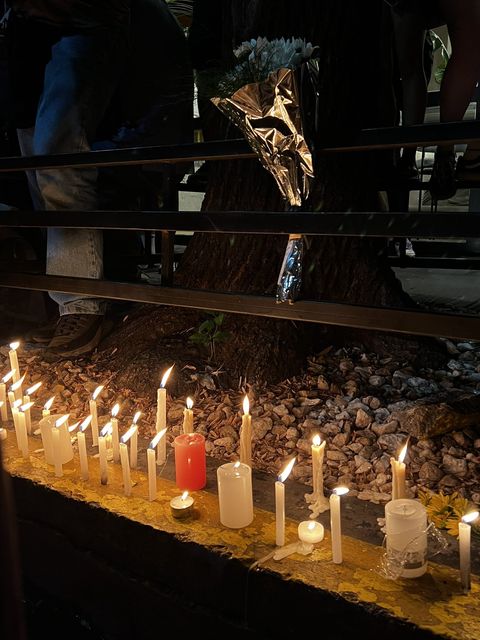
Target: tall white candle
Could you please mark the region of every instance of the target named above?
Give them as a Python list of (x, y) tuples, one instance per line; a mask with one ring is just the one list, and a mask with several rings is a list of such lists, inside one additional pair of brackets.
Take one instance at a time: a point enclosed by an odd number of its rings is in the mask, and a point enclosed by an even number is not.
[(460, 566), (460, 573), (462, 590), (465, 594), (469, 592), (471, 588), (471, 522), (475, 521), (479, 516), (479, 511), (473, 511), (465, 515), (464, 515), (459, 523), (459, 544)]
[(103, 385), (99, 385), (92, 394), (92, 398), (89, 402), (89, 406), (90, 414), (92, 417), (91, 426), (92, 424), (92, 438), (93, 446), (98, 446), (99, 428), (98, 422), (97, 403), (97, 399), (104, 387)]
[(17, 419), (15, 427), (17, 439), (17, 446), (21, 450), (23, 458), (28, 458), (29, 454), (29, 449), (27, 432), (25, 414), (22, 406), (18, 411), (17, 415)]
[(320, 435), (316, 434), (313, 438), (311, 447), (312, 463), (312, 472), (313, 492), (317, 497), (324, 494), (323, 469), (323, 464), (326, 441), (321, 441)]
[(295, 458), (293, 458), (285, 467), (278, 477), (278, 479), (275, 483), (275, 502), (276, 524), (276, 546), (283, 546), (285, 543), (285, 490), (284, 483), (290, 474), (295, 462)]
[(50, 410), (53, 404), (55, 397), (56, 396), (52, 396), (50, 399), (45, 402), (44, 407), (42, 411), (42, 418), (44, 418), (50, 416)]
[(193, 410), (192, 412), (193, 404), (193, 400), (189, 397), (187, 397), (186, 402), (186, 408), (184, 409), (183, 432), (185, 434), (189, 433), (193, 433), (194, 428), (193, 427)]
[(122, 470), (124, 490), (124, 494), (127, 496), (131, 496), (131, 488), (132, 488), (130, 472), (130, 466), (128, 454), (128, 450), (127, 446), (122, 437), (122, 440), (119, 445), (120, 451), (120, 457)]
[(92, 419), (91, 414), (82, 421), (77, 436), (80, 464), (81, 476), (83, 480), (89, 480), (89, 468), (87, 451), (86, 442), (86, 436), (85, 432), (90, 424)]
[(341, 532), (341, 521), (340, 498), (341, 495), (345, 495), (350, 490), (346, 487), (338, 487), (333, 490), (333, 492), (330, 498), (330, 512), (331, 534), (332, 556), (333, 563), (340, 564), (343, 560)]
[(20, 378), (20, 372), (18, 359), (17, 350), (20, 344), (18, 341), (10, 343), (9, 357), (11, 370), (13, 371), (13, 382), (17, 382)]
[(61, 452), (60, 431), (57, 424), (52, 429), (52, 444), (53, 448), (54, 464), (55, 476), (59, 477), (63, 476), (63, 468), (61, 456)]
[(111, 410), (111, 416), (112, 438), (112, 446), (113, 458), (114, 462), (120, 462), (119, 442), (119, 438), (118, 421), (116, 417), (119, 414), (120, 406), (117, 402)]
[(217, 468), (218, 497), (219, 501), (220, 523), (226, 527), (236, 529), (248, 526), (253, 521), (253, 501), (251, 471), (251, 467), (247, 464), (238, 461), (234, 463), (226, 463)]
[[(24, 373), (24, 375), (11, 385), (10, 389), (14, 396), (15, 400), (22, 400), (23, 396), (22, 389), (22, 385), (24, 381), (25, 375)], [(9, 396), (10, 398), (10, 393)]]
[(139, 410), (134, 416), (131, 427), (135, 427), (132, 433), (130, 444), (130, 468), (136, 469), (138, 465), (138, 428), (137, 423), (141, 415)]
[(427, 566), (427, 515), (425, 507), (417, 500), (403, 499), (396, 499), (386, 503), (385, 508), (386, 551), (389, 564), (396, 575), (395, 577), (413, 578), (421, 576), (426, 572)]
[[(20, 400), (11, 400), (11, 407), (12, 417), (15, 429), (16, 430), (17, 430), (18, 420), (18, 415), (20, 407), (22, 403), (23, 402), (19, 399)], [(9, 392), (9, 396), (12, 392)], [(18, 444), (18, 440), (17, 438), (17, 442)]]
[(21, 405), (21, 410), (24, 415), (25, 423), (26, 427), (26, 431), (28, 435), (31, 435), (31, 418), (30, 413), (31, 407), (35, 404), (32, 402), (28, 402)]
[(392, 476), (392, 500), (404, 498), (406, 497), (406, 484), (405, 479), (406, 467), (404, 460), (406, 456), (408, 445), (408, 440), (407, 442), (399, 453), (398, 460), (392, 457), (390, 460)]
[(7, 431), (5, 428), (1, 427), (0, 428), (0, 440), (6, 440), (7, 438)]
[(101, 431), (98, 437), (99, 458), (100, 474), (101, 484), (105, 486), (108, 482), (107, 452), (107, 438), (109, 438), (111, 434), (111, 424), (109, 421)]
[(147, 469), (148, 473), (149, 495), (149, 500), (152, 501), (156, 499), (157, 486), (156, 473), (156, 448), (160, 442), (165, 436), (167, 430), (165, 427), (162, 431), (158, 432), (148, 445), (147, 452)]
[[(156, 425), (156, 432), (158, 433), (167, 427), (166, 416), (166, 384), (174, 365), (172, 365), (165, 373), (162, 378), (159, 388), (157, 390), (157, 402)], [(166, 460), (166, 438), (162, 438), (157, 448), (157, 464), (164, 464)]]
[(251, 467), (252, 465), (252, 419), (249, 410), (249, 401), (248, 396), (245, 396), (243, 403), (243, 409), (244, 413), (242, 417), (242, 422), (240, 434), (240, 461), (245, 464)]
[(2, 378), (2, 382), (0, 384), (0, 399), (3, 403), (1, 407), (1, 420), (4, 421), (8, 420), (7, 394), (6, 385), (13, 376), (14, 373), (12, 369)]
[[(39, 381), (26, 390), (25, 394), (23, 397), (23, 405), (28, 405), (31, 401), (31, 396), (39, 389), (43, 382)], [(27, 431), (30, 435), (32, 431), (30, 407), (25, 410), (26, 421)]]

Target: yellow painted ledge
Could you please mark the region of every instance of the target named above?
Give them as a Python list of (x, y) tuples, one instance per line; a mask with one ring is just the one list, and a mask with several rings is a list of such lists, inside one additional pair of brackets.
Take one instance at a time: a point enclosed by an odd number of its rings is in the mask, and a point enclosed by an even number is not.
[[(349, 601), (372, 605), (401, 620), (438, 635), (458, 640), (478, 640), (480, 636), (480, 587), (478, 577), (472, 575), (472, 590), (467, 596), (461, 593), (458, 571), (430, 561), (428, 571), (422, 578), (393, 581), (382, 577), (376, 570), (382, 555), (382, 548), (343, 535), (343, 565), (334, 565), (331, 560), (329, 531), (310, 556), (296, 554), (280, 561), (270, 560), (260, 565), (277, 575), (339, 596)], [(13, 476), (25, 478), (56, 491), (69, 498), (88, 503), (152, 528), (169, 533), (244, 562), (247, 566), (271, 552), (275, 544), (275, 519), (273, 513), (256, 508), (253, 524), (241, 530), (225, 529), (219, 522), (218, 501), (216, 495), (203, 491), (195, 492), (195, 515), (186, 521), (176, 520), (171, 516), (169, 501), (180, 493), (174, 483), (159, 477), (157, 481), (157, 501), (148, 501), (148, 484), (146, 474), (141, 471), (132, 471), (133, 490), (130, 497), (123, 496), (121, 465), (109, 463), (109, 485), (103, 486), (99, 482), (98, 459), (90, 457), (90, 479), (87, 483), (80, 479), (78, 456), (70, 463), (64, 466), (64, 477), (56, 478), (51, 467), (45, 464), (42, 452), (32, 453), (28, 460), (22, 458), (16, 446), (14, 434), (9, 430), (8, 439), (2, 443), (5, 469)], [(297, 521), (286, 520), (286, 542), (294, 542), (297, 538)], [(30, 450), (34, 451), (41, 446), (41, 440), (34, 437), (30, 439)]]

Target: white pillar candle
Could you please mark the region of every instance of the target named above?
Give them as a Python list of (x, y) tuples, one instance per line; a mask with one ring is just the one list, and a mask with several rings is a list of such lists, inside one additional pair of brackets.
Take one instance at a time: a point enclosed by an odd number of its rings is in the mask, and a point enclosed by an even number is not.
[(276, 546), (283, 546), (285, 543), (285, 490), (284, 483), (291, 471), (295, 462), (295, 458), (293, 458), (285, 467), (278, 477), (278, 479), (275, 483), (275, 502), (276, 524)]
[(111, 410), (111, 424), (112, 432), (111, 431), (113, 459), (115, 463), (120, 461), (119, 442), (119, 438), (118, 421), (116, 417), (120, 409), (120, 406), (117, 402)]
[(147, 468), (148, 472), (149, 494), (149, 500), (152, 501), (156, 499), (157, 486), (156, 473), (156, 448), (161, 440), (164, 439), (167, 430), (165, 427), (162, 431), (158, 432), (148, 445), (147, 452)]
[(392, 500), (404, 498), (406, 497), (406, 484), (405, 480), (406, 466), (404, 462), (408, 446), (408, 441), (401, 450), (397, 461), (393, 457), (390, 459), (392, 476)]
[(312, 474), (313, 492), (315, 496), (324, 495), (323, 468), (324, 453), (326, 444), (326, 440), (322, 441), (318, 434), (314, 436), (311, 448), (312, 462)]
[(83, 421), (80, 426), (77, 437), (80, 465), (81, 476), (83, 480), (89, 480), (89, 470), (87, 450), (86, 443), (86, 436), (85, 432), (91, 422), (92, 418), (90, 414)]
[(11, 370), (13, 371), (13, 382), (17, 382), (20, 378), (20, 372), (18, 360), (17, 350), (20, 344), (19, 342), (13, 342), (10, 344), (9, 357)]
[[(172, 365), (165, 373), (162, 378), (160, 386), (157, 390), (157, 402), (156, 425), (156, 432), (158, 433), (167, 428), (166, 415), (166, 384), (174, 365)], [(158, 444), (157, 453), (157, 464), (164, 464), (166, 460), (166, 438), (162, 438)]]
[(479, 517), (479, 511), (473, 511), (463, 516), (459, 524), (459, 544), (460, 566), (460, 573), (462, 590), (465, 594), (469, 592), (471, 588), (471, 523)]
[(62, 465), (73, 459), (73, 449), (71, 441), (71, 437), (67, 427), (68, 416), (63, 416), (60, 414), (54, 414), (43, 417), (40, 421), (39, 425), (44, 451), (46, 463), (54, 465), (53, 439), (52, 431), (55, 427), (57, 420), (63, 420), (58, 428), (60, 433), (60, 453)]
[(218, 497), (219, 501), (220, 521), (223, 526), (235, 529), (246, 527), (253, 521), (253, 501), (251, 471), (251, 467), (244, 463), (238, 462), (232, 463), (226, 463), (217, 468)]
[(322, 524), (314, 520), (309, 520), (300, 522), (298, 526), (298, 534), (300, 541), (310, 544), (314, 544), (319, 542), (323, 540), (324, 536), (324, 528)]
[(340, 564), (343, 560), (341, 530), (341, 519), (340, 496), (348, 493), (349, 489), (345, 487), (338, 487), (333, 490), (333, 492), (330, 498), (330, 512), (331, 534), (332, 556), (333, 563)]
[(99, 427), (98, 422), (97, 403), (97, 399), (104, 387), (103, 385), (99, 385), (92, 394), (92, 398), (89, 402), (89, 406), (90, 414), (92, 417), (91, 426), (92, 424), (92, 438), (93, 446), (98, 446)]
[(242, 417), (242, 422), (240, 434), (240, 462), (251, 467), (252, 465), (252, 419), (249, 410), (249, 401), (247, 396), (244, 397), (243, 408), (244, 413)]
[(124, 490), (124, 494), (127, 496), (131, 496), (132, 483), (131, 485), (130, 466), (127, 445), (122, 441), (119, 445), (120, 458), (122, 470)]
[(193, 400), (189, 397), (187, 397), (186, 402), (186, 408), (184, 409), (183, 432), (185, 434), (189, 433), (193, 433), (194, 428), (193, 425), (193, 409), (192, 411), (193, 404)]
[(25, 414), (21, 409), (17, 413), (17, 419), (15, 424), (15, 428), (17, 439), (17, 446), (21, 450), (23, 458), (28, 458), (29, 454), (29, 449), (27, 432)]
[(108, 482), (107, 452), (107, 440), (111, 433), (111, 424), (107, 423), (100, 433), (98, 437), (99, 459), (100, 474), (101, 484), (105, 486)]
[(385, 507), (386, 533), (386, 551), (389, 563), (395, 570), (399, 577), (410, 578), (422, 576), (427, 568), (427, 516), (425, 507), (418, 500), (402, 499), (398, 499), (388, 502)]

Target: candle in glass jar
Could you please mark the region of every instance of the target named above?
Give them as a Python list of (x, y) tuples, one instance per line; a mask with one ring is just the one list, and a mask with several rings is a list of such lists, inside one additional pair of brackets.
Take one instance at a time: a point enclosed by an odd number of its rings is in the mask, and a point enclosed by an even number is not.
[(252, 463), (252, 419), (249, 410), (249, 401), (248, 396), (245, 396), (243, 403), (243, 409), (244, 413), (242, 417), (242, 422), (240, 434), (240, 462), (251, 467)]
[(180, 489), (192, 491), (202, 489), (206, 484), (206, 463), (205, 440), (203, 434), (193, 433), (185, 433), (176, 437), (174, 441), (176, 484)]
[(399, 577), (412, 578), (423, 576), (427, 569), (427, 515), (425, 507), (417, 500), (403, 499), (396, 499), (386, 503), (385, 508), (386, 550), (389, 565), (395, 568)]
[(223, 526), (235, 529), (246, 527), (253, 521), (253, 501), (251, 471), (251, 467), (243, 462), (238, 461), (234, 463), (226, 463), (217, 468), (218, 497), (219, 501), (220, 521)]
[[(156, 425), (156, 432), (158, 433), (167, 428), (166, 417), (166, 384), (174, 365), (172, 365), (165, 373), (162, 378), (159, 388), (157, 390), (157, 402)], [(164, 464), (166, 460), (166, 438), (162, 438), (158, 444), (157, 451), (157, 464)]]
[(10, 343), (9, 357), (11, 370), (13, 371), (13, 382), (17, 382), (20, 378), (20, 371), (19, 367), (17, 350), (20, 345), (20, 341)]
[(87, 452), (86, 443), (86, 437), (85, 432), (90, 424), (92, 419), (91, 414), (84, 419), (80, 425), (80, 428), (77, 435), (77, 438), (79, 453), (81, 476), (83, 480), (89, 480), (89, 469)]
[(406, 497), (406, 488), (405, 477), (406, 467), (404, 460), (406, 456), (408, 445), (408, 440), (407, 442), (399, 453), (398, 460), (392, 457), (390, 460), (392, 475), (392, 500), (404, 498)]
[(460, 565), (460, 573), (462, 590), (465, 594), (469, 592), (471, 588), (471, 523), (479, 517), (479, 511), (472, 511), (462, 517), (458, 525), (459, 531), (459, 543)]
[(154, 501), (156, 498), (157, 487), (156, 468), (156, 448), (160, 440), (165, 436), (167, 430), (166, 428), (157, 433), (155, 437), (151, 441), (147, 449), (147, 470), (148, 474), (149, 496), (149, 501)]
[(92, 436), (93, 446), (98, 446), (99, 427), (98, 422), (97, 403), (97, 399), (104, 387), (102, 384), (95, 389), (89, 402), (89, 406), (90, 414), (92, 417), (91, 426), (92, 424)]
[(100, 474), (101, 484), (105, 486), (108, 482), (107, 450), (108, 441), (111, 436), (111, 424), (109, 421), (101, 431), (98, 437), (99, 457)]
[(189, 397), (187, 397), (186, 402), (186, 407), (184, 410), (183, 433), (188, 434), (193, 432), (193, 400)]
[(343, 559), (341, 529), (341, 523), (340, 496), (348, 493), (349, 489), (346, 487), (338, 487), (333, 490), (333, 492), (330, 498), (330, 512), (331, 534), (332, 555), (332, 559), (334, 563), (338, 564), (342, 563)]
[(283, 546), (285, 543), (285, 488), (284, 483), (290, 474), (295, 462), (295, 458), (293, 458), (285, 467), (278, 477), (278, 479), (275, 483), (275, 503), (276, 525), (276, 546)]

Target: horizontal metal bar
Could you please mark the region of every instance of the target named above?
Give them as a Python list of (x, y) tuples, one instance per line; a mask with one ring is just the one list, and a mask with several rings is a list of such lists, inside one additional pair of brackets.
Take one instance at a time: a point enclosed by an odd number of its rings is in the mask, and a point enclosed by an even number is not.
[(0, 227), (35, 228), (55, 227), (60, 228), (119, 229), (137, 231), (148, 230), (189, 231), (219, 233), (284, 234), (297, 233), (308, 235), (371, 237), (460, 238), (480, 238), (480, 217), (470, 213), (461, 214), (454, 212), (426, 213), (388, 213), (370, 212), (366, 213), (348, 212), (343, 213), (261, 212), (165, 212), (99, 211), (89, 212), (65, 211), (24, 212), (15, 210), (4, 212), (0, 217)]
[(356, 305), (311, 301), (298, 301), (294, 304), (277, 304), (274, 298), (259, 296), (165, 287), (142, 284), (133, 284), (58, 276), (30, 275), (11, 273), (0, 273), (0, 286), (24, 289), (63, 292), (113, 299), (234, 313), (290, 320), (311, 322), (420, 335), (456, 338), (480, 339), (480, 317), (464, 315), (428, 313), (422, 311), (369, 307)]

